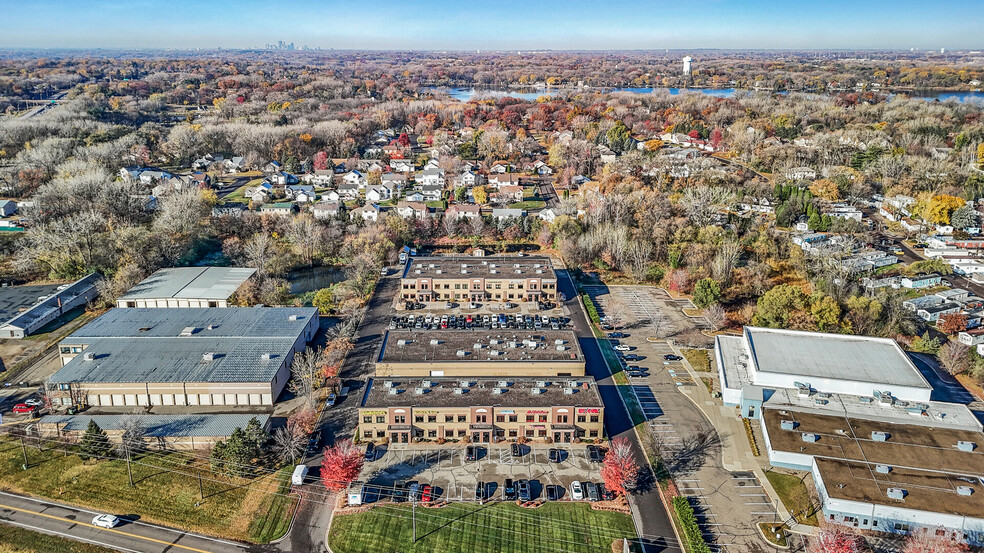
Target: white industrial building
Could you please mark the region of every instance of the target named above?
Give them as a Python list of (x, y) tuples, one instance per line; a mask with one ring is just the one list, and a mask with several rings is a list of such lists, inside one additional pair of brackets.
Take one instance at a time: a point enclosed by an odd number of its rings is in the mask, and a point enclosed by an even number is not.
[(229, 298), (257, 272), (255, 268), (220, 267), (178, 267), (161, 269), (129, 290), (126, 294), (117, 299), (117, 308), (191, 308), (227, 307)]

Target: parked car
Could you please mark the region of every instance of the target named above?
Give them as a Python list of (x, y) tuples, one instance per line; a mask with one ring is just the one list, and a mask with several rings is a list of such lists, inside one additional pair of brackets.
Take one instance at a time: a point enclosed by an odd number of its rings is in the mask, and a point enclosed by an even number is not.
[(588, 454), (590, 461), (595, 462), (601, 462), (603, 458), (601, 451), (599, 447), (593, 445), (589, 445), (587, 449), (588, 449)]
[(586, 490), (589, 501), (595, 502), (600, 500), (600, 494), (596, 484), (592, 482), (586, 482), (585, 485)]
[(518, 497), (520, 501), (531, 501), (531, 490), (529, 481), (522, 479), (517, 482), (517, 487)]
[(330, 407), (334, 407), (336, 404), (337, 400), (337, 396), (335, 393), (331, 393), (328, 395), (327, 402), (327, 406)]
[(571, 500), (583, 500), (584, 498), (583, 488), (580, 482), (575, 480), (571, 482), (570, 486), (571, 496)]
[(421, 490), (421, 501), (425, 503), (432, 501), (432, 487), (428, 484), (424, 484)]
[(476, 446), (470, 445), (466, 447), (466, 453), (465, 457), (466, 461), (475, 461), (477, 457), (477, 450)]
[(649, 376), (649, 372), (639, 371), (627, 371), (628, 376), (634, 378), (645, 378)]
[(394, 502), (402, 502), (406, 500), (407, 496), (406, 483), (403, 481), (396, 481), (394, 484), (391, 497)]
[(672, 354), (668, 354), (664, 355), (664, 360), (671, 361), (678, 361), (683, 359), (681, 358), (683, 357)]
[(643, 358), (638, 355), (633, 353), (629, 353), (624, 356), (624, 359), (628, 361), (635, 361), (640, 360)]
[(556, 501), (559, 497), (559, 493), (558, 486), (552, 485), (548, 485), (546, 488), (546, 492), (547, 500), (552, 501)]
[(38, 407), (40, 408), (43, 404), (43, 401), (39, 398), (32, 397), (24, 401), (24, 404), (29, 406)]
[(632, 349), (630, 346), (622, 344), (618, 344), (613, 346), (613, 350), (614, 349), (618, 351), (621, 351), (626, 352), (624, 351), (629, 351)]
[(308, 442), (306, 450), (308, 455), (315, 455), (318, 451), (319, 441), (319, 436), (316, 434), (309, 438), (309, 442)]
[(92, 521), (92, 525), (103, 528), (113, 528), (117, 526), (120, 522), (119, 517), (113, 515), (105, 514), (95, 516)]
[(13, 406), (12, 412), (16, 414), (29, 414), (33, 415), (37, 410), (36, 406), (27, 405), (26, 403), (20, 403)]
[(503, 495), (506, 500), (512, 500), (516, 498), (516, 489), (513, 480), (507, 478), (504, 483), (503, 490)]
[(610, 500), (614, 499), (614, 495), (612, 492), (608, 491), (603, 482), (599, 482), (597, 486), (600, 498), (603, 500)]
[(522, 452), (521, 445), (517, 443), (513, 443), (511, 446), (511, 453), (513, 457), (520, 457), (522, 456)]
[(365, 452), (364, 457), (365, 461), (369, 461), (370, 462), (375, 460), (376, 450), (374, 444), (371, 442), (367, 443)]
[(627, 334), (626, 334), (622, 332), (611, 332), (613, 333), (609, 333), (609, 337), (612, 338), (622, 338), (627, 337)]
[(485, 495), (486, 485), (484, 481), (478, 481), (476, 486), (475, 493), (475, 499), (480, 502), (485, 500)]
[(559, 463), (561, 460), (560, 455), (560, 451), (555, 448), (549, 448), (549, 458), (550, 462), (555, 463)]

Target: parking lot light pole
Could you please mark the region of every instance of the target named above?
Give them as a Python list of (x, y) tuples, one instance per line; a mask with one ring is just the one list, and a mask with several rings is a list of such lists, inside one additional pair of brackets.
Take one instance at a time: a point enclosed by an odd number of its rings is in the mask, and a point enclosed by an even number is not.
[(416, 543), (417, 539), (416, 534), (416, 525), (415, 512), (416, 500), (415, 496), (412, 500), (412, 521), (413, 543)]

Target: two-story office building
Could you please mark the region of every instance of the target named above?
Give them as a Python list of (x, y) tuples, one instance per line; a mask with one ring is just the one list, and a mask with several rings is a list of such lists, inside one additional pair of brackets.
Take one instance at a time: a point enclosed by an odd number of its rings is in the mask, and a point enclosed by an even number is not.
[(514, 257), (461, 258), (445, 257), (410, 258), (401, 280), (400, 298), (405, 301), (430, 302), (434, 301), (499, 302), (538, 302), (557, 303), (557, 278), (550, 260), (546, 258)]

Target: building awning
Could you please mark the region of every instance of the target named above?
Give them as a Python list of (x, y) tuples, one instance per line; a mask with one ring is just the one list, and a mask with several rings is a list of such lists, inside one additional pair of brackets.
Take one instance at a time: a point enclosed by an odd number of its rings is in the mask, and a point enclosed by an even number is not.
[(406, 424), (402, 425), (388, 425), (387, 430), (392, 431), (408, 431), (411, 429), (411, 425), (407, 425)]
[(471, 424), (473, 425), (469, 425), (470, 430), (490, 430), (494, 427), (490, 424)]

